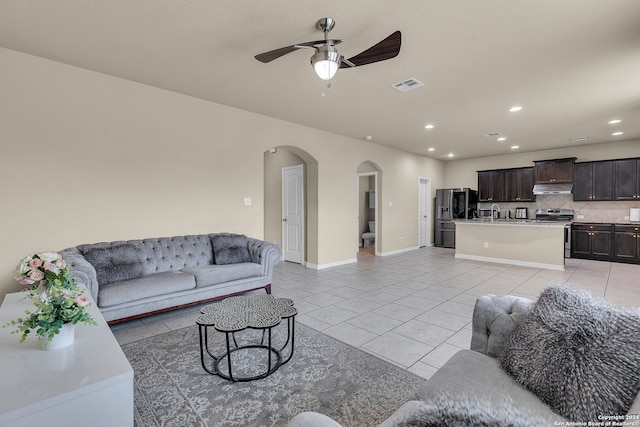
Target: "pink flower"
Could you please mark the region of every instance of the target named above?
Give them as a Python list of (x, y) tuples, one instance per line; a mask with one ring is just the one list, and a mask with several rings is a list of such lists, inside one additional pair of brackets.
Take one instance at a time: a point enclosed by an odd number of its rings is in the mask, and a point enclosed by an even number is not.
[(27, 275), (30, 280), (35, 281), (43, 280), (45, 277), (44, 273), (42, 271), (38, 270), (31, 270)]
[(33, 280), (27, 277), (23, 277), (19, 279), (18, 282), (23, 285), (31, 285), (35, 283), (35, 280)]
[(90, 302), (87, 296), (83, 295), (77, 296), (75, 300), (79, 307), (83, 307), (87, 306)]
[(49, 261), (45, 262), (43, 266), (45, 270), (50, 271), (57, 275), (60, 272), (60, 268), (51, 262), (47, 262)]
[(35, 259), (31, 259), (28, 264), (31, 269), (37, 269), (42, 265), (42, 261), (38, 258), (33, 258)]

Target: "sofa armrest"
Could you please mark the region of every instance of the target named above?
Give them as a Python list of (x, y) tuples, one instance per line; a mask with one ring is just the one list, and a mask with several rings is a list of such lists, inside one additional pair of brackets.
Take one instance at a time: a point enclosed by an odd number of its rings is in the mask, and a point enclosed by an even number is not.
[(494, 295), (482, 295), (476, 301), (473, 314), (471, 349), (492, 357), (498, 357), (508, 339), (532, 308), (534, 303), (531, 299), (509, 295), (498, 296)]
[(319, 413), (313, 412), (303, 412), (293, 417), (287, 425), (287, 427), (343, 427), (331, 418), (325, 415)]
[(261, 264), (262, 268), (262, 275), (271, 277), (273, 273), (273, 268), (280, 260), (281, 253), (279, 247), (275, 244), (253, 238), (249, 238), (249, 250), (252, 260), (252, 262)]
[(60, 254), (63, 258), (69, 267), (71, 274), (77, 282), (83, 284), (88, 290), (94, 302), (98, 305), (98, 284), (96, 270), (84, 257), (76, 247), (62, 250)]

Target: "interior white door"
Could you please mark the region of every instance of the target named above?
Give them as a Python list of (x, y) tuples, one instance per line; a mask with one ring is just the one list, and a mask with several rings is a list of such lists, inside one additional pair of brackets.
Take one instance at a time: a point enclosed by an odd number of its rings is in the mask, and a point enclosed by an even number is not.
[(283, 245), (282, 252), (283, 260), (298, 263), (303, 263), (304, 233), (304, 185), (303, 164), (290, 167), (286, 167), (282, 169), (282, 199), (283, 203), (282, 210), (282, 239)]
[(430, 192), (428, 179), (420, 179), (419, 183), (418, 206), (418, 226), (419, 234), (418, 239), (419, 243), (419, 247), (423, 247), (427, 246), (429, 239), (429, 194)]

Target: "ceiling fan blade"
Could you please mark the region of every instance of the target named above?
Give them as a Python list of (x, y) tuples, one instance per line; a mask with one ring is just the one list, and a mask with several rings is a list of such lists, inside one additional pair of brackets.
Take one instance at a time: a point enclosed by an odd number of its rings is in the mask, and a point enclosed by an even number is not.
[[(347, 59), (356, 66), (360, 66), (393, 58), (398, 55), (401, 45), (401, 31), (397, 31), (375, 45), (357, 55)], [(343, 61), (340, 68), (350, 68), (353, 67), (344, 61)]]
[(296, 50), (303, 48), (313, 47), (317, 45), (321, 45), (329, 43), (333, 43), (334, 46), (342, 42), (342, 40), (332, 39), (327, 40), (311, 41), (284, 47), (256, 55), (254, 58), (261, 62), (267, 63)]

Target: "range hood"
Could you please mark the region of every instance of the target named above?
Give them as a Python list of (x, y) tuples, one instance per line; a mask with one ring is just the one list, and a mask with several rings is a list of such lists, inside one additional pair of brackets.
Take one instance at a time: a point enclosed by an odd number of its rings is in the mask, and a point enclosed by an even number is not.
[(536, 195), (562, 194), (571, 194), (573, 185), (572, 183), (560, 183), (556, 184), (538, 184), (534, 185), (533, 190), (533, 194)]

